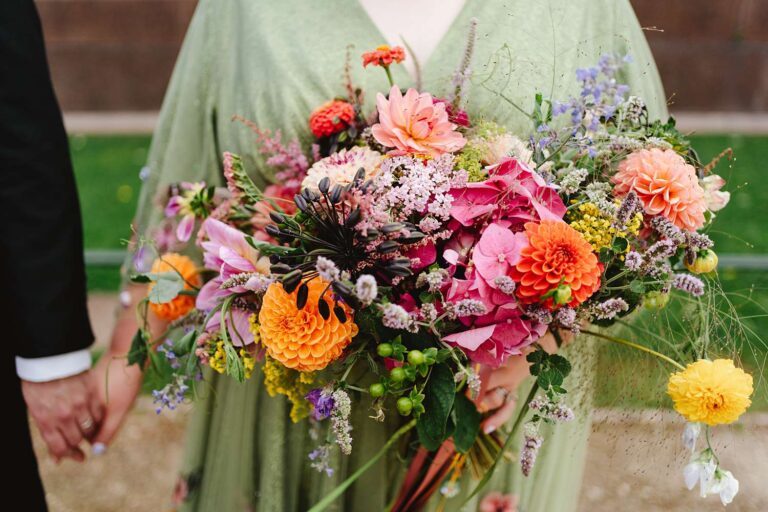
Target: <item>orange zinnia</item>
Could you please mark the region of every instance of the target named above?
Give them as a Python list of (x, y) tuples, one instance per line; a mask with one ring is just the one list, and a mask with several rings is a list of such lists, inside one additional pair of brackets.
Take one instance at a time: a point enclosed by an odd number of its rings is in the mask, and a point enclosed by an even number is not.
[(355, 111), (353, 105), (345, 101), (339, 100), (333, 100), (323, 104), (312, 113), (309, 119), (309, 123), (310, 129), (315, 136), (319, 138), (326, 137), (345, 130), (353, 121), (355, 117)]
[(308, 299), (304, 308), (300, 310), (296, 307), (296, 291), (290, 294), (286, 293), (282, 285), (278, 283), (271, 284), (264, 295), (259, 317), (261, 340), (269, 356), (290, 368), (301, 371), (314, 371), (322, 369), (341, 356), (343, 351), (358, 332), (358, 327), (352, 320), (352, 309), (346, 305), (339, 303), (347, 316), (347, 322), (340, 322), (335, 314), (331, 313), (328, 319), (324, 319), (318, 310), (318, 300), (328, 301), (320, 295), (326, 290), (327, 283), (317, 278), (307, 281), (309, 289)]
[(530, 304), (541, 302), (550, 309), (558, 308), (551, 297), (543, 298), (549, 292), (557, 288), (561, 283), (570, 287), (572, 295), (568, 305), (574, 307), (586, 301), (599, 287), (602, 267), (593, 251), (591, 246), (580, 233), (564, 222), (547, 220), (538, 223), (530, 222), (525, 224), (525, 231), (530, 244), (521, 250), (519, 262), (511, 270), (511, 276), (518, 284), (516, 293), (521, 303)]
[[(193, 261), (186, 256), (175, 253), (167, 253), (153, 263), (151, 270), (152, 273), (160, 273), (175, 272), (179, 274), (185, 282), (184, 289), (189, 290), (200, 285), (200, 277), (198, 273), (197, 267)], [(169, 302), (160, 304), (153, 303), (149, 302), (149, 307), (156, 316), (167, 321), (173, 321), (185, 315), (195, 307), (195, 297), (190, 295), (180, 294)], [(149, 284), (149, 290), (153, 289), (154, 283)]]
[(403, 48), (399, 46), (391, 47), (388, 45), (381, 45), (372, 51), (363, 53), (362, 58), (364, 67), (370, 65), (387, 67), (393, 63), (391, 62), (400, 63), (405, 59), (405, 52)]

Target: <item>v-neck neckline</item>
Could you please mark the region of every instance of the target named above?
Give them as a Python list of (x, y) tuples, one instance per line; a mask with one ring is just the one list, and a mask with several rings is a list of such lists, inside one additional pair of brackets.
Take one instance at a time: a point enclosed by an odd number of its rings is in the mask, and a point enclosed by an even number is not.
[[(466, 17), (469, 11), (469, 7), (475, 0), (466, 0), (440, 39), (430, 55), (425, 61), (419, 63), (422, 81), (424, 81), (426, 74), (442, 51), (444, 46), (451, 40), (455, 32)], [(381, 42), (377, 44), (388, 44), (387, 38), (374, 20), (359, 0), (352, 0), (356, 8), (366, 24), (371, 27), (372, 38), (378, 37)], [(393, 73), (407, 76), (411, 83), (415, 83), (418, 78), (403, 66), (393, 69)], [(416, 58), (412, 54), (411, 58)], [(459, 56), (457, 55), (457, 63)]]

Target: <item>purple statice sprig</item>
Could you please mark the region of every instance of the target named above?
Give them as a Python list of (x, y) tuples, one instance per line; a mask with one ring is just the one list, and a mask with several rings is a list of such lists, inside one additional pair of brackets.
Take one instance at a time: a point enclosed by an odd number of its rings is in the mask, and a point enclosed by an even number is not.
[(314, 388), (305, 397), (306, 400), (312, 404), (312, 416), (315, 420), (320, 421), (329, 417), (331, 414), (335, 405), (333, 397), (333, 390), (325, 388)]
[(165, 357), (169, 364), (172, 369), (176, 370), (181, 367), (181, 363), (177, 355), (174, 350), (174, 345), (173, 340), (167, 339), (158, 347), (158, 352), (165, 355)]
[(185, 401), (187, 391), (191, 390), (184, 375), (176, 375), (173, 380), (161, 389), (152, 391), (153, 403), (157, 405), (155, 413), (159, 414), (165, 409), (174, 410)]

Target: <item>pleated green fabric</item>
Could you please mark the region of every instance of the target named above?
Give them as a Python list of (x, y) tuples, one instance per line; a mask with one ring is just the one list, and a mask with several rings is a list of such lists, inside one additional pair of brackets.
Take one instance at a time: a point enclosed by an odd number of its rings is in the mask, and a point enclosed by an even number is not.
[[(224, 150), (241, 154), (256, 183), (266, 183), (270, 174), (253, 143), (254, 134), (230, 118), (238, 113), (264, 128), (281, 130), (284, 138), (309, 142), (308, 115), (317, 105), (344, 92), (342, 78), (347, 46), (352, 45), (352, 75), (355, 83), (369, 92), (366, 101), (372, 111), (375, 91), (387, 90), (384, 74), (378, 69), (363, 70), (358, 55), (384, 42), (383, 37), (356, 0), (303, 1), (299, 0), (201, 0), (189, 29), (168, 90), (150, 152), (149, 169), (136, 218), (136, 231), (144, 234), (162, 219), (162, 209), (155, 198), (170, 183), (199, 180), (221, 183), (220, 155)], [(423, 89), (438, 96), (448, 92), (452, 72), (461, 59), (470, 18), (478, 19), (478, 39), (473, 63), (474, 77), (466, 108), (474, 119), (489, 118), (524, 136), (532, 124), (519, 110), (531, 111), (535, 92), (563, 99), (577, 91), (574, 75), (576, 68), (594, 65), (601, 53), (629, 53), (634, 59), (624, 76), (635, 94), (645, 98), (654, 117), (666, 115), (664, 94), (653, 59), (628, 0), (469, 0), (429, 61), (423, 64)], [(311, 471), (306, 457), (314, 445), (306, 422), (291, 424), (288, 403), (281, 397), (268, 397), (258, 370), (245, 385), (224, 377), (209, 375), (189, 429), (183, 475), (194, 475), (192, 490), (182, 509), (195, 512), (224, 511), (296, 512), (306, 510), (376, 452), (401, 422), (393, 413), (383, 424), (367, 418), (369, 412), (362, 406), (354, 412), (354, 451), (350, 457), (338, 458), (333, 478)], [(502, 465), (487, 490), (518, 494), (521, 509), (530, 512), (566, 512), (576, 509), (590, 424), (591, 391), (596, 359), (593, 341), (581, 337), (565, 350), (576, 365), (568, 386), (579, 420), (544, 432), (545, 442), (532, 476), (523, 478), (516, 462)], [(330, 510), (350, 512), (386, 510), (402, 477), (403, 468), (394, 450), (360, 479)], [(442, 504), (435, 498), (427, 509), (460, 510), (461, 495)], [(395, 81), (404, 88), (415, 83), (403, 67), (394, 68)], [(468, 479), (462, 483), (463, 495), (475, 483)], [(476, 510), (476, 501), (461, 510)]]

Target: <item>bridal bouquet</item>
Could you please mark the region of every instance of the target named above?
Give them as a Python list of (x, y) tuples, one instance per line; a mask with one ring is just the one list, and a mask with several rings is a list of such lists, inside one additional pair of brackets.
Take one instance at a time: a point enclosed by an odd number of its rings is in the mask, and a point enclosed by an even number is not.
[[(402, 491), (394, 510), (412, 509), (439, 488), (447, 498), (456, 493), (458, 477), (466, 467), (482, 486), (516, 438), (523, 437), (517, 463), (527, 476), (542, 442), (539, 425), (573, 420), (565, 388), (571, 365), (563, 355), (544, 349), (539, 341), (550, 335), (559, 345), (581, 332), (655, 355), (678, 368), (667, 385), (676, 410), (690, 422), (686, 439), (693, 446), (700, 428), (734, 422), (749, 407), (753, 379), (728, 359), (709, 360), (706, 346), (694, 345), (691, 361), (678, 361), (641, 342), (616, 337), (593, 326), (607, 326), (641, 308), (659, 310), (680, 293), (695, 299), (705, 294), (718, 259), (704, 230), (729, 199), (722, 179), (701, 161), (672, 121), (650, 121), (644, 103), (616, 79), (622, 60), (606, 55), (595, 68), (580, 70), (581, 95), (563, 102), (536, 97), (531, 133), (520, 138), (487, 119), (476, 119), (461, 108), (471, 51), (457, 72), (451, 95), (441, 97), (391, 84), (390, 67), (404, 60), (404, 50), (383, 46), (363, 55), (363, 65), (381, 67), (390, 78), (391, 90), (377, 93), (375, 112), (365, 112), (362, 92), (347, 81), (347, 94), (319, 106), (307, 120), (314, 139), (310, 150), (241, 119), (255, 131), (259, 149), (275, 172), (275, 183), (261, 189), (250, 180), (241, 157), (225, 152), (222, 163), (227, 189), (185, 182), (172, 187), (164, 210), (179, 246), (193, 242), (203, 253), (203, 264), (149, 241), (159, 252), (150, 270), (132, 277), (149, 288), (140, 310), (143, 324), (134, 341), (130, 360), (165, 372), (166, 386), (154, 392), (158, 409), (175, 407), (189, 395), (208, 369), (241, 381), (251, 378), (258, 364), (268, 393), (289, 399), (293, 421), (312, 420), (320, 440), (308, 463), (329, 475), (332, 450), (353, 451), (352, 410), (363, 408), (377, 422), (394, 413), (403, 417), (402, 426), (363, 471), (404, 435), (418, 443), (407, 480), (419, 484)], [(474, 402), (483, 387), (481, 371), (505, 365), (514, 356), (526, 356), (536, 382), (510, 432), (482, 432), (483, 415)], [(730, 502), (739, 486), (708, 445), (685, 468), (685, 481)], [(169, 323), (159, 338), (149, 333), (149, 312)], [(315, 508), (319, 511), (347, 487), (347, 481)], [(424, 482), (427, 452), (434, 452), (429, 480)]]

